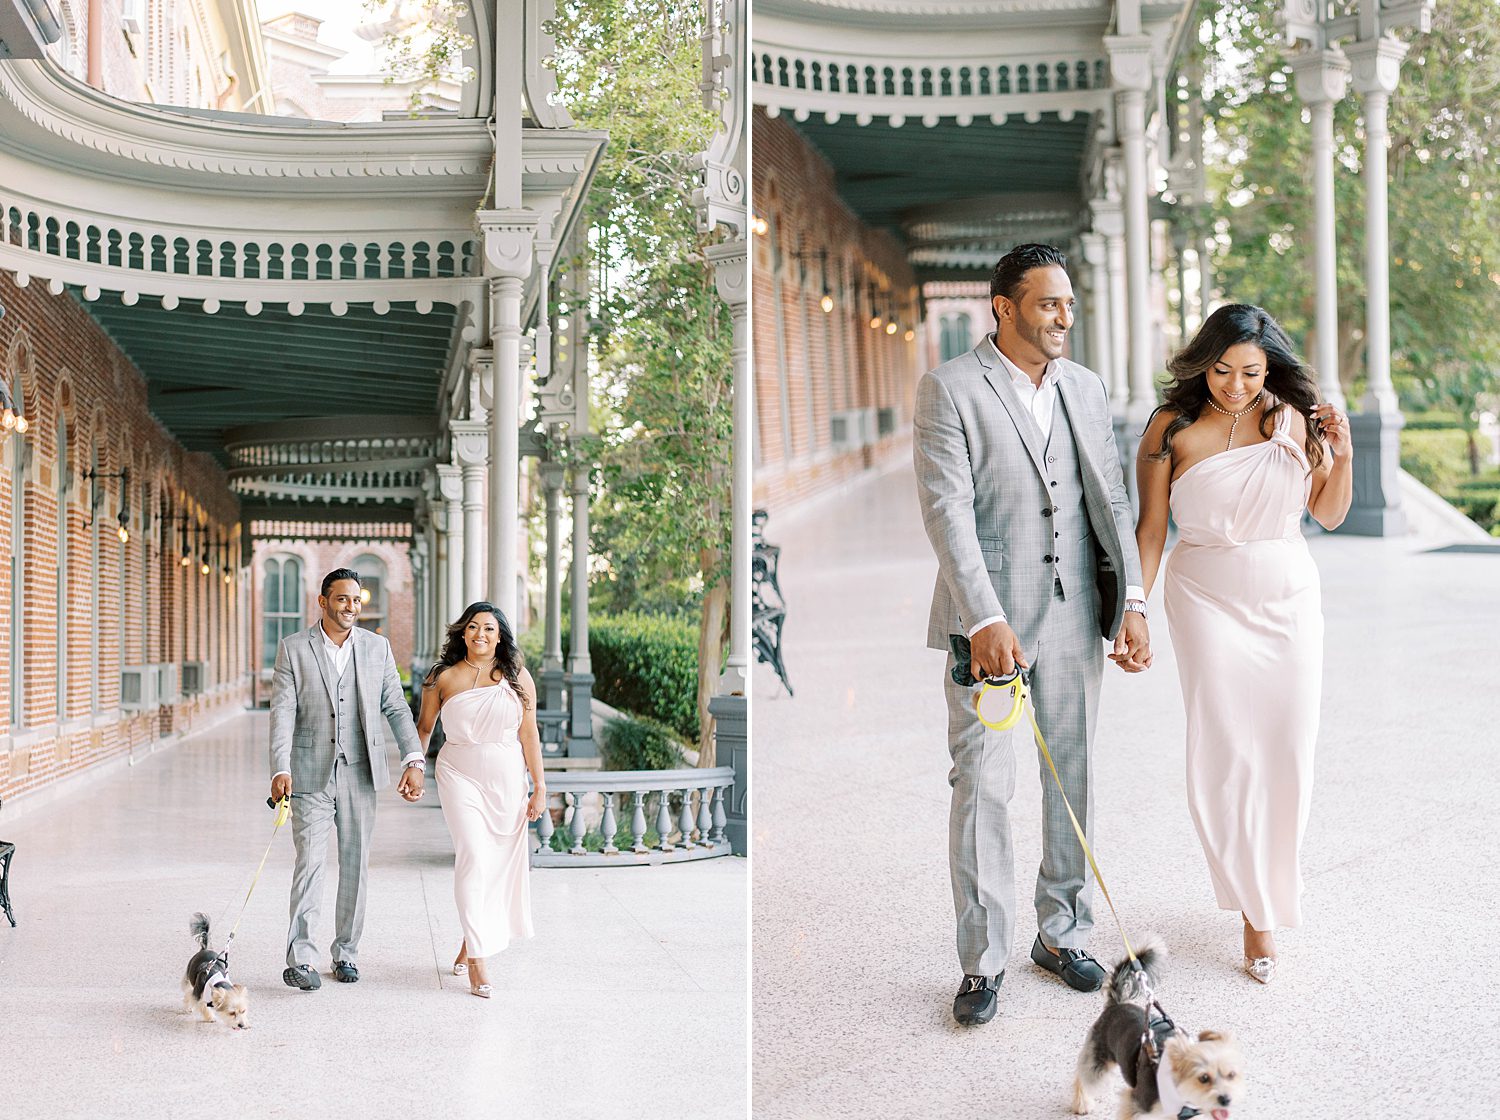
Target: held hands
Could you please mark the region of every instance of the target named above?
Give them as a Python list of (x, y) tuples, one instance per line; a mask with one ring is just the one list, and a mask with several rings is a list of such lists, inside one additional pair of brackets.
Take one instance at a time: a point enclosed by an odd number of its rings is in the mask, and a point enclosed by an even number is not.
[(1348, 460), (1352, 458), (1352, 440), (1347, 416), (1330, 403), (1323, 403), (1313, 408), (1313, 416), (1318, 425), (1320, 435), (1327, 444), (1334, 460)]
[(535, 822), (546, 810), (546, 792), (544, 787), (539, 787), (533, 791), (528, 801), (526, 809), (526, 818), (528, 822)]
[(1134, 611), (1126, 611), (1120, 631), (1115, 637), (1113, 651), (1107, 656), (1123, 670), (1130, 673), (1142, 672), (1152, 664), (1148, 626), (1144, 616)]
[(290, 774), (277, 774), (271, 781), (271, 798), (273, 802), (279, 802), (290, 795), (292, 791), (292, 784)]
[(975, 682), (988, 677), (1000, 677), (1012, 674), (1017, 664), (1024, 668), (1029, 668), (1029, 664), (1025, 658), (1018, 638), (1013, 629), (1004, 621), (997, 621), (985, 627), (970, 638), (971, 658), (971, 673)]
[(410, 765), (404, 769), (397, 786), (397, 791), (403, 799), (409, 802), (415, 802), (423, 796), (424, 776), (423, 767), (416, 765)]

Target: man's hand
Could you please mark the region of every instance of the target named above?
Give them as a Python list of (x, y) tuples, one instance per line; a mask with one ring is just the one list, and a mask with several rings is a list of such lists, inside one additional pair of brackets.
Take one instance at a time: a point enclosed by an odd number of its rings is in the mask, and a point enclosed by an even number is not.
[(405, 768), (398, 783), (397, 790), (403, 799), (409, 802), (414, 802), (421, 798), (423, 792), (424, 778), (423, 766), (411, 765)]
[(285, 798), (290, 796), (292, 789), (291, 775), (281, 773), (272, 778), (270, 795), (273, 801), (278, 803)]
[(1017, 636), (1012, 628), (1004, 620), (989, 624), (970, 638), (971, 660), (971, 674), (976, 682), (988, 676), (998, 677), (1012, 675), (1017, 664), (1029, 668)]
[(1134, 611), (1126, 611), (1121, 628), (1115, 638), (1113, 652), (1107, 656), (1123, 670), (1132, 673), (1140, 672), (1150, 667), (1152, 662), (1147, 621), (1143, 615)]

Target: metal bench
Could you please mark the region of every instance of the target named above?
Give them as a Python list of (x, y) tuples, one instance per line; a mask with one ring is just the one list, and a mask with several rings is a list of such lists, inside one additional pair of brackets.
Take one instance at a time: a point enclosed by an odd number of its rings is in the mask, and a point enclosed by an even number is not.
[(779, 583), (780, 546), (767, 544), (762, 533), (769, 514), (764, 510), (755, 510), (752, 517), (752, 638), (758, 661), (770, 665), (782, 682), (789, 695), (793, 695), (782, 653), (782, 630), (786, 615), (786, 607)]
[(9, 895), (9, 874), (11, 861), (15, 851), (15, 844), (7, 842), (0, 841), (0, 905), (13, 928), (17, 925), (15, 919)]

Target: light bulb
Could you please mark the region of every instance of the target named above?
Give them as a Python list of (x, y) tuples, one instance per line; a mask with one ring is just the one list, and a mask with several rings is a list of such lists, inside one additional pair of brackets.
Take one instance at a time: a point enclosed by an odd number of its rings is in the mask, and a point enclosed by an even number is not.
[(361, 588), (360, 593), (360, 599), (362, 604), (367, 604), (370, 602), (371, 596), (369, 589), (365, 588)]
[(231, 572), (226, 568), (223, 573), (222, 579), (225, 584), (228, 585), (232, 582)]
[(183, 554), (180, 559), (180, 565), (187, 568), (191, 563), (191, 559), (189, 555)]
[(26, 433), (29, 429), (29, 421), (23, 416), (17, 415), (15, 422), (15, 431), (20, 434)]
[(753, 220), (752, 225), (753, 230), (756, 235), (763, 236), (768, 232), (769, 224), (767, 220), (759, 215), (756, 215)]
[(122, 544), (129, 542), (129, 531), (122, 525), (117, 528), (117, 534)]
[(206, 563), (202, 563), (200, 566), (200, 573), (205, 576), (210, 573), (210, 565)]
[(893, 320), (886, 324), (885, 330), (888, 335), (892, 335), (896, 333), (898, 328), (897, 323)]
[(7, 407), (0, 416), (0, 427), (7, 431), (11, 430), (16, 427), (17, 420), (17, 416), (11, 408)]
[(834, 306), (834, 301), (831, 295), (825, 293), (821, 299), (820, 304), (821, 308), (824, 313), (831, 313)]
[(880, 315), (873, 315), (869, 321), (869, 327), (873, 330), (877, 330), (880, 328), (882, 321)]
[(909, 328), (905, 331), (904, 340), (908, 342), (914, 341), (915, 333), (914, 329)]

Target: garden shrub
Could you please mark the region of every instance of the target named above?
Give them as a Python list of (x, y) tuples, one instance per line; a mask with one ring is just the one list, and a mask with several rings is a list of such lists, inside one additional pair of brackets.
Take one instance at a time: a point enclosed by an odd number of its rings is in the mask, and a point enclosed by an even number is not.
[(606, 769), (623, 771), (675, 769), (685, 764), (682, 747), (672, 728), (650, 718), (623, 715), (605, 722), (602, 735)]
[(595, 679), (594, 694), (608, 705), (661, 721), (688, 742), (696, 742), (699, 734), (697, 703), (698, 628), (688, 620), (636, 614), (622, 614), (590, 618), (590, 652)]
[(1469, 478), (1467, 443), (1464, 433), (1456, 428), (1447, 430), (1414, 430), (1401, 432), (1401, 466), (1426, 486), (1440, 493), (1450, 492), (1463, 480)]

